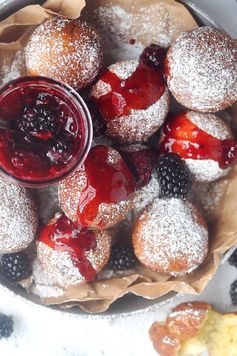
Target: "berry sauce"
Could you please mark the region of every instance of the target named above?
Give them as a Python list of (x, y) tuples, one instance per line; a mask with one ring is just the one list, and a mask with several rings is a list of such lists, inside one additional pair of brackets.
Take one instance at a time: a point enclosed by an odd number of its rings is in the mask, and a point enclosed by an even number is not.
[[(85, 189), (80, 195), (77, 212), (78, 222), (83, 226), (90, 226), (97, 216), (100, 204), (115, 204), (127, 199), (134, 191), (134, 179), (126, 164), (116, 151), (111, 153), (110, 152), (111, 149), (105, 146), (97, 146), (92, 148), (85, 162), (84, 162), (87, 179), (87, 184)], [(114, 153), (116, 154), (116, 159), (112, 158)], [(103, 226), (103, 220), (98, 225)]]
[(100, 80), (110, 85), (111, 87), (111, 91), (97, 99), (93, 98), (99, 108), (102, 115), (106, 121), (112, 120), (115, 118), (123, 116), (128, 116), (131, 112), (131, 110), (145, 110), (160, 99), (165, 90), (165, 84), (162, 71), (146, 60), (141, 56), (138, 66), (131, 76), (124, 80), (119, 78), (116, 74), (108, 70), (103, 74)]
[(19, 86), (9, 85), (10, 90), (7, 95), (0, 95), (0, 119), (4, 122), (8, 122), (8, 129), (0, 129), (0, 166), (8, 175), (25, 182), (38, 181), (36, 182), (51, 180), (63, 175), (76, 164), (85, 143), (83, 117), (72, 105), (72, 99), (58, 89), (51, 86), (46, 86), (45, 83), (34, 81), (34, 85), (30, 85), (23, 83)]
[(199, 128), (188, 119), (185, 113), (180, 113), (166, 122), (163, 127), (164, 138), (160, 146), (161, 153), (167, 153), (167, 152), (179, 154), (182, 158), (187, 158), (199, 160), (205, 160), (210, 159), (218, 162), (220, 168), (224, 169), (237, 162), (237, 141), (230, 139), (221, 140), (212, 136)]
[(57, 251), (61, 251), (69, 253), (73, 263), (75, 267), (79, 269), (81, 275), (88, 281), (94, 280), (96, 277), (96, 272), (89, 260), (87, 258), (85, 253), (96, 248), (96, 238), (94, 232), (84, 227), (80, 227), (76, 224), (72, 222), (63, 214), (59, 218), (55, 218), (52, 223), (45, 226), (41, 231), (38, 240), (44, 243), (53, 249)]

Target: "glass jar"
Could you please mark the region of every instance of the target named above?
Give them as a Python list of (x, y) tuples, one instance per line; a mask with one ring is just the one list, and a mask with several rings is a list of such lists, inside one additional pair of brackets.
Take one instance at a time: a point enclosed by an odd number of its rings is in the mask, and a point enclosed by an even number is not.
[(48, 78), (35, 76), (36, 77), (21, 77), (6, 84), (0, 90), (0, 175), (5, 177), (21, 185), (29, 187), (40, 187), (47, 186), (57, 183), (70, 174), (83, 163), (91, 146), (93, 133), (91, 116), (84, 101), (76, 91), (67, 85)]

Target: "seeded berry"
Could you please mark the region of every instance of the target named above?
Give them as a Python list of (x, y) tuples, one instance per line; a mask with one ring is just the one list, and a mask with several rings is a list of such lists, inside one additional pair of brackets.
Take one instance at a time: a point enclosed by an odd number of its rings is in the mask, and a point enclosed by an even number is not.
[(158, 179), (160, 186), (160, 195), (165, 197), (169, 197), (185, 199), (190, 191), (192, 184), (192, 182), (189, 171), (185, 164), (179, 156), (175, 154), (169, 153), (171, 154), (161, 155), (158, 161), (157, 168)]
[(231, 300), (233, 305), (237, 305), (237, 280), (236, 280), (231, 284), (230, 289), (230, 294)]
[(27, 256), (24, 252), (20, 252), (16, 253), (12, 253), (4, 254), (2, 257), (3, 268), (5, 276), (11, 281), (12, 281), (16, 282), (24, 279), (30, 276), (31, 274), (31, 270), (30, 263)]
[(46, 105), (39, 104), (32, 108), (25, 108), (22, 118), (17, 121), (17, 125), (20, 131), (26, 134), (30, 134), (37, 137), (45, 139), (51, 138), (53, 133), (56, 131), (58, 124), (57, 116), (55, 111), (50, 108)]
[(136, 183), (136, 189), (140, 189), (148, 184), (151, 178), (151, 175), (157, 161), (157, 154), (155, 150), (151, 148), (147, 149), (143, 149), (138, 151), (131, 152), (127, 151), (121, 151), (121, 154), (134, 176)]
[(64, 137), (66, 138), (61, 137), (63, 138), (57, 138), (57, 139), (54, 144), (53, 147), (54, 150), (59, 153), (62, 153), (66, 151), (70, 150), (72, 143), (72, 137), (71, 139)]
[(155, 44), (151, 44), (144, 49), (140, 57), (140, 60), (144, 63), (148, 65), (150, 65), (150, 64), (162, 70), (164, 61), (167, 51), (168, 50), (164, 48)]
[(10, 317), (4, 314), (0, 313), (0, 339), (3, 338), (7, 338), (12, 334), (13, 330), (13, 319)]
[(115, 271), (119, 271), (131, 269), (135, 267), (136, 265), (136, 258), (135, 256), (132, 248), (128, 246), (120, 245), (117, 244), (112, 247), (112, 249), (109, 260), (108, 264), (108, 268)]

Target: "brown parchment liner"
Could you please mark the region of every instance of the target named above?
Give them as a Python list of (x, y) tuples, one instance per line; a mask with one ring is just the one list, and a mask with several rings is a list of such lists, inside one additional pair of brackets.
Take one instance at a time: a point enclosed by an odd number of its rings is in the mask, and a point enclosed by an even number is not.
[[(148, 299), (154, 299), (164, 295), (171, 291), (193, 294), (201, 293), (216, 271), (222, 255), (237, 243), (237, 167), (235, 167), (226, 179), (228, 183), (224, 185), (225, 192), (209, 223), (210, 237), (209, 253), (204, 263), (194, 272), (182, 278), (171, 278), (139, 266), (134, 274), (126, 276), (96, 281), (89, 284), (69, 287), (62, 296), (45, 298), (41, 301), (48, 305), (57, 304), (64, 308), (77, 305), (87, 312), (96, 313), (106, 311), (115, 300), (130, 292)], [(78, 18), (84, 5), (84, 0), (48, 0), (43, 7), (35, 5), (27, 7), (0, 23), (0, 68), (7, 63), (11, 63), (17, 50), (22, 50), (33, 28), (50, 17), (59, 14), (72, 18)], [(84, 12), (88, 18), (93, 7), (105, 5), (119, 5), (141, 20), (141, 9), (157, 4), (161, 6), (162, 12), (171, 24), (174, 20), (177, 25), (177, 30), (174, 36), (182, 30), (189, 30), (198, 26), (185, 8), (173, 0), (138, 0), (134, 1), (128, 0), (87, 0), (89, 10)], [(237, 107), (233, 106), (230, 110), (232, 117), (237, 117)], [(162, 20), (158, 11), (156, 15), (157, 22)], [(149, 44), (142, 38), (138, 38), (144, 45)], [(23, 64), (21, 74), (25, 75), (25, 69)], [(0, 72), (1, 78), (3, 74)]]

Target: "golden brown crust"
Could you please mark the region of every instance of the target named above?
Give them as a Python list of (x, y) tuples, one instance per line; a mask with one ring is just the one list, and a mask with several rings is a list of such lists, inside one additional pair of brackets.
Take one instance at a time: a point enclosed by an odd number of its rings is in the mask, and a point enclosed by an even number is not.
[(196, 336), (199, 331), (202, 327), (206, 319), (208, 312), (212, 308), (209, 304), (202, 302), (191, 302), (189, 303), (183, 303), (172, 309), (172, 311), (167, 318), (166, 323), (168, 327), (174, 334), (179, 336), (180, 338), (184, 338)]
[(47, 76), (66, 83), (76, 89), (81, 89), (89, 85), (94, 81), (102, 67), (103, 59), (102, 47), (100, 37), (93, 26), (85, 22), (78, 19), (72, 20), (61, 17), (54, 17), (36, 28), (30, 39), (25, 51), (27, 71), (29, 75), (40, 75)]
[(237, 327), (237, 313), (218, 313), (209, 303), (193, 301), (180, 304), (173, 309), (167, 317), (165, 323), (154, 323), (149, 330), (149, 334), (155, 349), (160, 355), (165, 356), (192, 355), (199, 355), (203, 352), (213, 355), (236, 355), (237, 341), (236, 333)]
[(178, 338), (169, 330), (168, 326), (164, 325), (162, 325), (156, 322), (151, 327), (149, 331), (149, 334), (152, 341), (155, 349), (159, 354), (161, 356), (178, 356), (177, 351), (180, 347), (180, 342)]
[(204, 302), (190, 302), (186, 303), (183, 303), (173, 308), (171, 312), (167, 317), (165, 324), (155, 323), (152, 325), (149, 331), (149, 334), (154, 346), (155, 350), (162, 356), (178, 356), (181, 346), (181, 342), (186, 339), (196, 336), (203, 326), (206, 319), (209, 311), (213, 309), (212, 306)]
[(159, 273), (166, 273), (175, 276), (180, 276), (189, 273), (200, 265), (203, 261), (207, 253), (208, 241), (208, 234), (206, 224), (202, 215), (194, 205), (187, 202), (183, 202), (176, 199), (155, 199), (150, 206), (147, 207), (136, 222), (134, 226), (132, 237), (132, 241), (135, 253), (140, 262), (147, 267)]
[(215, 28), (204, 26), (188, 32), (181, 32), (171, 46), (167, 54), (166, 66), (167, 70), (167, 83), (171, 92), (178, 102), (190, 109), (202, 112), (216, 112), (224, 109), (233, 104), (237, 98), (236, 90), (237, 76), (237, 45), (235, 40), (231, 38), (228, 34)]

